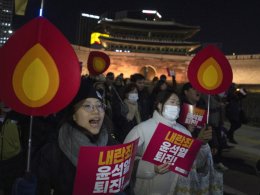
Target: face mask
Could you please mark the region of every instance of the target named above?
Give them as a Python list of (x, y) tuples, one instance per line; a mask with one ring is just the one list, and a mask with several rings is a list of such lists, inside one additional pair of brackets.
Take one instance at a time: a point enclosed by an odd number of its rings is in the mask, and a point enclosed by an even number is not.
[(179, 106), (168, 105), (164, 105), (164, 108), (162, 113), (163, 117), (171, 121), (176, 121), (176, 120), (179, 116), (180, 109)]
[(138, 98), (138, 94), (136, 93), (129, 93), (128, 98), (131, 102), (137, 102)]

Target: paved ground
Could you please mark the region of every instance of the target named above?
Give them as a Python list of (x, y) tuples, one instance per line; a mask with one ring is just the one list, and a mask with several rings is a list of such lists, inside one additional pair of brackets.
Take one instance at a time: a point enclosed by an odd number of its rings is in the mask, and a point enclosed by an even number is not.
[[(257, 176), (257, 173), (255, 167), (257, 160), (260, 160), (260, 127), (254, 127), (243, 125), (235, 134), (235, 138), (239, 143), (236, 145), (229, 144), (235, 147), (223, 151), (223, 161), (225, 165), (229, 167), (229, 171), (224, 173), (224, 190), (226, 195), (260, 195), (260, 175)], [(228, 127), (228, 124), (225, 125)]]

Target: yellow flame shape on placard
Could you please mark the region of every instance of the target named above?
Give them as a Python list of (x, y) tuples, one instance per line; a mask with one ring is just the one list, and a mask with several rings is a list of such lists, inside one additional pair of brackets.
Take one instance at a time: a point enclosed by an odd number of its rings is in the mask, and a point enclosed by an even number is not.
[(214, 58), (210, 57), (201, 65), (198, 71), (198, 79), (201, 86), (208, 90), (217, 89), (215, 88), (219, 87), (222, 82), (223, 78), (223, 73), (220, 66)]
[(15, 68), (12, 81), (13, 87), (16, 95), (19, 100), (26, 105), (30, 107), (40, 107), (46, 104), (51, 101), (56, 94), (58, 90), (59, 86), (59, 73), (55, 62), (52, 57), (48, 52), (41, 44), (37, 43), (32, 48), (28, 50), (20, 60)]
[(103, 71), (106, 65), (106, 63), (104, 59), (100, 57), (94, 57), (93, 60), (93, 68), (96, 72), (100, 72)]

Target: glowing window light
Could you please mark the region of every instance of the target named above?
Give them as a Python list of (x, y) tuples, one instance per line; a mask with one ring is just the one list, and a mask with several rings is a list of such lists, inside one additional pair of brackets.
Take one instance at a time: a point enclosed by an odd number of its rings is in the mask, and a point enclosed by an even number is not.
[(142, 13), (152, 14), (156, 14), (158, 12), (155, 10), (142, 10)]
[(113, 19), (105, 18), (103, 18), (107, 21), (113, 21)]
[(4, 11), (2, 12), (10, 13), (12, 11), (8, 10), (5, 9), (1, 11)]
[(162, 17), (159, 12), (156, 12), (156, 14), (159, 18), (163, 18)]
[(90, 14), (84, 13), (82, 13), (81, 16), (95, 19), (100, 19), (100, 16)]

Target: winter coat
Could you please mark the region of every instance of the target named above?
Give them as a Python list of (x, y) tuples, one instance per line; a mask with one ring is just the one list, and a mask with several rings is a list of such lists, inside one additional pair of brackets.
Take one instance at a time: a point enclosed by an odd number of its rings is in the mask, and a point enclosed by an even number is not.
[[(38, 153), (36, 157), (33, 162), (33, 171), (37, 176), (37, 195), (51, 195), (51, 190), (55, 190), (54, 191), (53, 195), (72, 195), (73, 193), (74, 180), (76, 175), (76, 168), (71, 161), (65, 154), (61, 149), (59, 144), (56, 142), (51, 143), (47, 143)], [(111, 135), (112, 134), (108, 133), (108, 137), (102, 137), (98, 139), (106, 139), (105, 141), (106, 145), (113, 145), (118, 144)]]
[[(162, 123), (177, 130), (178, 131), (187, 135), (191, 136), (190, 132), (186, 128), (179, 124), (175, 122), (170, 121), (166, 119), (155, 110), (152, 118), (134, 127), (127, 136), (124, 142), (126, 143), (136, 139), (141, 138), (139, 140), (137, 158), (139, 161), (136, 172), (136, 179), (135, 183), (134, 188), (135, 195), (171, 195), (174, 193), (174, 189), (176, 185), (179, 175), (172, 172), (168, 172), (164, 174), (159, 174), (155, 173), (154, 168), (154, 164), (146, 161), (141, 160), (142, 157), (159, 123)], [(194, 168), (203, 167), (206, 160), (207, 160), (206, 153), (210, 152), (209, 145), (204, 145), (200, 150), (199, 154), (198, 154), (193, 166)]]
[[(136, 117), (132, 117), (134, 118), (132, 120), (128, 120), (126, 115), (122, 115), (122, 113), (120, 112), (122, 104), (119, 101), (115, 106), (113, 110), (114, 110), (113, 123), (115, 127), (116, 131), (115, 133), (117, 138), (121, 144), (123, 142), (126, 136), (132, 128), (138, 124), (138, 121)], [(139, 106), (137, 103), (137, 110), (139, 113), (140, 116)], [(129, 105), (126, 104), (128, 108), (128, 114), (130, 111)], [(125, 100), (124, 101), (125, 103)]]
[(76, 168), (60, 149), (57, 143), (47, 143), (41, 150), (39, 154), (38, 165), (36, 173), (37, 177), (37, 195), (50, 195), (51, 189), (54, 189), (54, 195), (72, 195), (73, 190), (73, 186), (76, 172)]
[(139, 89), (138, 94), (139, 98), (138, 101), (139, 109), (141, 117), (141, 121), (144, 121), (150, 118), (152, 113), (153, 105), (152, 106), (150, 95), (147, 88), (144, 88), (141, 92)]

